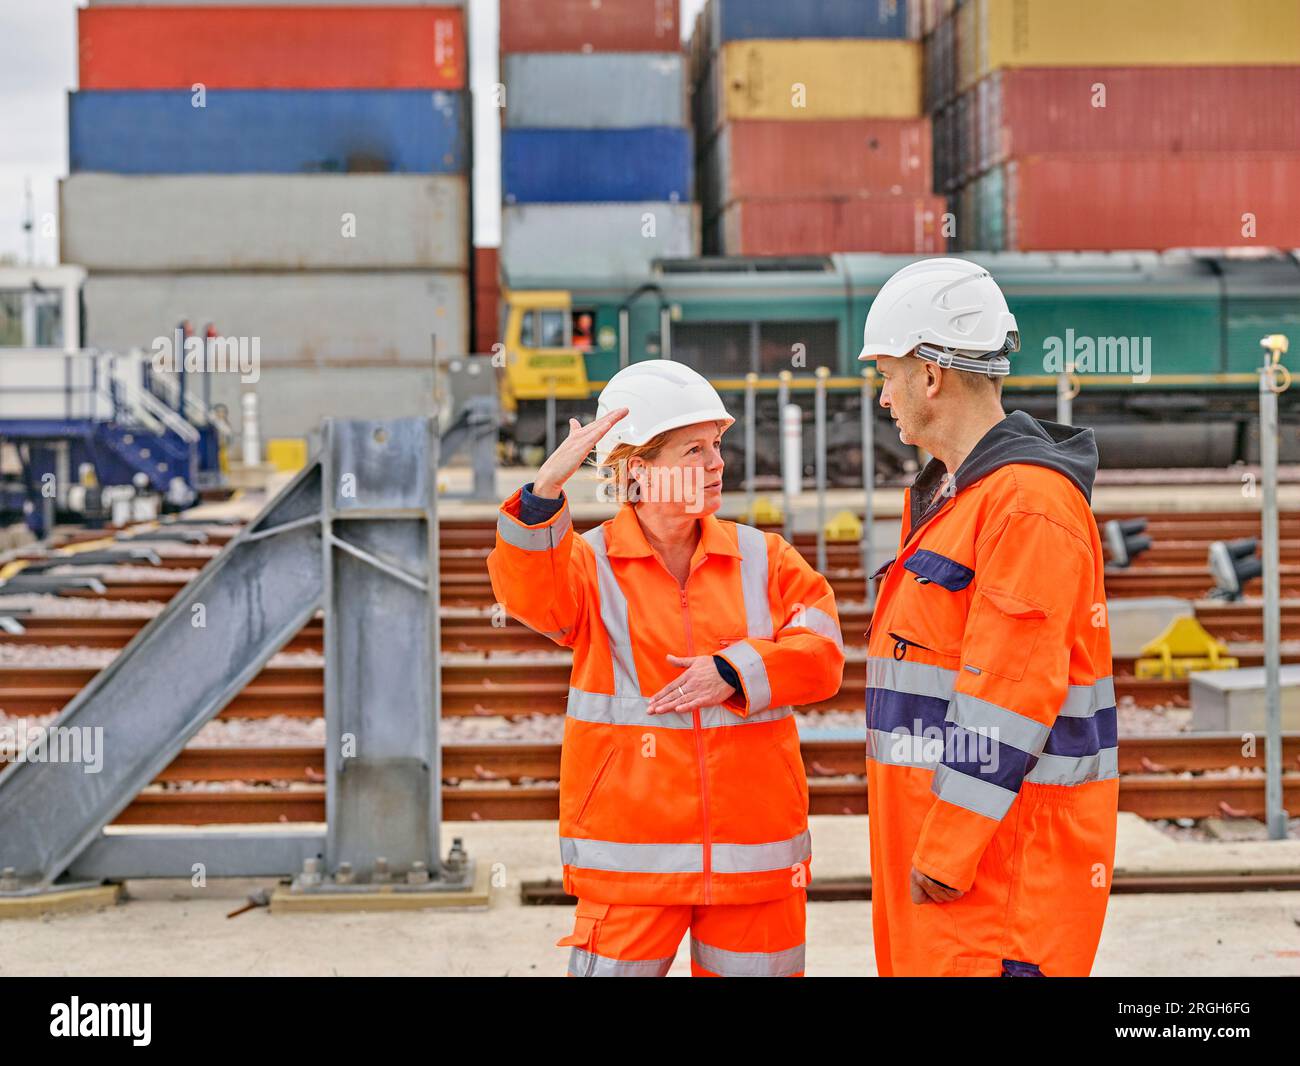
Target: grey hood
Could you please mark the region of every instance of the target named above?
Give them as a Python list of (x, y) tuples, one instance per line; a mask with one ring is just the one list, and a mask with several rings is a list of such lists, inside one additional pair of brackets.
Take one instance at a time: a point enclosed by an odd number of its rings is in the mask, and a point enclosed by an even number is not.
[[(1089, 503), (1098, 465), (1098, 454), (1093, 430), (1034, 418), (1023, 411), (1014, 411), (991, 428), (978, 442), (956, 471), (953, 495), (957, 495), (997, 469), (1010, 464), (1025, 464), (1041, 466), (1058, 471), (1069, 479)], [(914, 481), (911, 496), (911, 534), (938, 512), (944, 501), (937, 493), (947, 467), (936, 458), (930, 461)]]

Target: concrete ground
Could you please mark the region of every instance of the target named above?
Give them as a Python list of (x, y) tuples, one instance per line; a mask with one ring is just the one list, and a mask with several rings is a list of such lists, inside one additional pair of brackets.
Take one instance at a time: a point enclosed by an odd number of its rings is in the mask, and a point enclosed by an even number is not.
[[(0, 924), (0, 976), (222, 975), (239, 976), (344, 975), (549, 976), (562, 974), (567, 952), (552, 945), (573, 928), (570, 907), (521, 905), (519, 883), (559, 878), (554, 822), (448, 823), (443, 843), (461, 835), (472, 857), (494, 866), (496, 884), (490, 909), (312, 915), (270, 913), (261, 908), (232, 919), (225, 918), (256, 887), (272, 887), (273, 881), (213, 881), (207, 888), (192, 888), (187, 881), (131, 881), (126, 902), (96, 912), (7, 920)], [(1094, 973), (1103, 976), (1300, 975), (1300, 892), (1253, 892), (1198, 895), (1116, 895), (1112, 899)], [(1178, 842), (1130, 815), (1122, 815), (1117, 860), (1121, 873), (1300, 870), (1300, 841), (1229, 844)], [(874, 974), (869, 902), (812, 903), (808, 920), (808, 974), (818, 976), (869, 976)], [(867, 871), (867, 819), (821, 816), (812, 819), (818, 877), (863, 876)], [(688, 975), (690, 962), (684, 945), (671, 972)]]

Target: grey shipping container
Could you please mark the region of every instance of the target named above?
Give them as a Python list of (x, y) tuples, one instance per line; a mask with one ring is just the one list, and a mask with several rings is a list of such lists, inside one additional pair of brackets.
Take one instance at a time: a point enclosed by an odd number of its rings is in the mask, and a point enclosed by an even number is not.
[(61, 181), (60, 216), (61, 259), (98, 272), (337, 269), (391, 269), (466, 270), (469, 252), (467, 179), (457, 175), (189, 175), (126, 176), (84, 172)]
[(515, 128), (577, 128), (598, 129), (689, 125), (685, 76), (686, 56), (676, 53), (522, 53), (504, 55), (502, 72), (506, 93), (505, 125)]
[(500, 261), (506, 282), (517, 287), (529, 282), (542, 283), (553, 277), (644, 278), (655, 258), (691, 257), (699, 254), (699, 219), (696, 205), (654, 201), (648, 202), (507, 205), (503, 207)]
[(242, 429), (241, 394), (249, 391), (257, 393), (259, 433), (263, 440), (279, 437), (307, 437), (319, 428), (324, 417), (379, 419), (435, 414), (434, 392), (435, 376), (432, 366), (424, 367), (337, 367), (321, 368), (299, 367), (268, 367), (256, 384), (244, 385), (236, 375), (212, 375), (211, 402), (226, 404), (232, 426), (238, 434)]
[(305, 365), (428, 364), (434, 355), (465, 353), (468, 343), (468, 291), (466, 275), (452, 272), (336, 272), (89, 275), (84, 287), (84, 326), (87, 345), (107, 350), (150, 349), (154, 338), (169, 335), (179, 321), (188, 320), (198, 332), (212, 322), (223, 337), (257, 339), (263, 365)]

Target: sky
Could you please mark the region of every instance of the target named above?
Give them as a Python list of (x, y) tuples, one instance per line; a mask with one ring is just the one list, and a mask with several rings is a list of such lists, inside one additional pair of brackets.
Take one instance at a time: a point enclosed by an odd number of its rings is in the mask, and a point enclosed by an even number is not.
[[(0, 261), (27, 262), (27, 239), (22, 230), (26, 181), (30, 180), (35, 221), (34, 254), (39, 265), (57, 262), (57, 181), (67, 174), (67, 91), (76, 87), (76, 10), (79, 0), (0, 0)], [(469, 13), (471, 89), (475, 90), (474, 244), (497, 245), (500, 231), (499, 123), (489, 92), (498, 79), (497, 38), (497, 0), (467, 0)], [(687, 35), (704, 0), (681, 0), (681, 26)]]

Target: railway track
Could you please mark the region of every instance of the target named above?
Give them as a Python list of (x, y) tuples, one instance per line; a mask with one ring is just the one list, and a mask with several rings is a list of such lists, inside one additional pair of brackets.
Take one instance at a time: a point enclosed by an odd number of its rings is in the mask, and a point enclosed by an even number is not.
[[(184, 824), (321, 821), (325, 820), (324, 751), (318, 746), (188, 748), (118, 817), (117, 824)], [(1120, 809), (1150, 819), (1259, 816), (1264, 814), (1263, 749), (1246, 754), (1236, 733), (1126, 737), (1120, 740)], [(558, 817), (559, 744), (477, 744), (447, 746), (443, 752), (443, 816), (450, 820), (552, 820)], [(810, 786), (810, 811), (815, 814), (866, 814), (866, 786), (863, 774), (864, 740), (805, 740), (801, 747)], [(1284, 791), (1288, 806), (1300, 802), (1300, 733), (1284, 736)], [(180, 787), (195, 783), (235, 786), (216, 791)], [(1248, 771), (1225, 777), (1225, 771)]]

